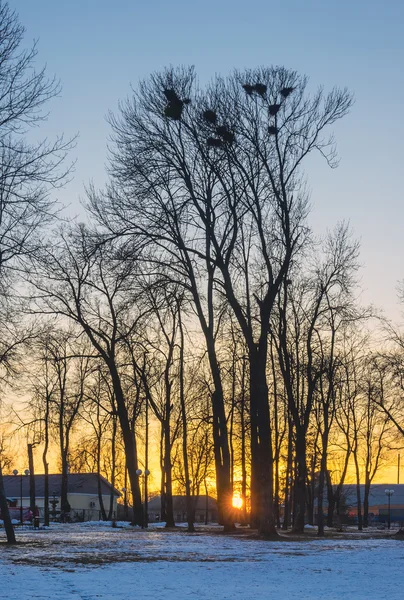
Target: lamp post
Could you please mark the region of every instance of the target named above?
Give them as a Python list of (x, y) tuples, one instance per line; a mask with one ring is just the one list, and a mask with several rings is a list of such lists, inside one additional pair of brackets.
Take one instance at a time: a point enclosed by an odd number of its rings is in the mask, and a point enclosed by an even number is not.
[(391, 523), (391, 497), (394, 493), (394, 489), (386, 489), (385, 492), (388, 498), (388, 529), (390, 529)]
[[(20, 473), (20, 524), (23, 525), (23, 508), (22, 504), (23, 492), (23, 475), (27, 476), (31, 473), (30, 472), (27, 468), (24, 472), (25, 473)], [(13, 476), (17, 476), (19, 473), (17, 469), (13, 469)]]
[[(148, 527), (148, 493), (147, 478), (150, 474), (150, 473), (149, 469), (145, 469), (143, 476), (144, 481), (143, 485), (144, 495), (144, 509), (142, 517), (142, 529)], [(143, 473), (141, 469), (136, 469), (136, 473), (139, 478), (141, 477)]]

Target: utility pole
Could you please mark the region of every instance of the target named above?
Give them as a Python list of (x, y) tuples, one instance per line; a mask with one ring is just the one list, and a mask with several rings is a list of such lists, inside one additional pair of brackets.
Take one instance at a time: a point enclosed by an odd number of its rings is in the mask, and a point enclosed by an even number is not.
[(398, 454), (398, 463), (397, 480), (397, 484), (400, 484), (400, 454)]

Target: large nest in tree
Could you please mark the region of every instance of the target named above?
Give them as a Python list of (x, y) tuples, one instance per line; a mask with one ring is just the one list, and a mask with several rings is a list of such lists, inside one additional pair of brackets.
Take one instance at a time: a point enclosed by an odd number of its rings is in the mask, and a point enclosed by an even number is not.
[(209, 147), (213, 147), (218, 148), (223, 147), (224, 143), (225, 142), (221, 139), (210, 137), (207, 140), (207, 144)]
[(294, 91), (294, 87), (285, 87), (280, 90), (280, 95), (281, 93), (282, 97), (286, 98)]
[(255, 84), (254, 88), (257, 93), (262, 96), (263, 96), (266, 94), (267, 90), (267, 86), (264, 84), (258, 82), (258, 83)]
[(217, 119), (217, 115), (215, 111), (208, 109), (203, 112), (203, 116), (206, 121), (212, 124), (216, 124)]
[(229, 130), (227, 126), (219, 126), (217, 127), (216, 128), (216, 133), (227, 143), (233, 143), (235, 136), (233, 132)]
[(173, 103), (180, 102), (180, 99), (174, 89), (164, 89), (163, 92), (166, 97), (168, 101)]
[(182, 115), (183, 108), (183, 104), (180, 100), (179, 102), (169, 102), (166, 106), (164, 112), (165, 116), (174, 120), (180, 120)]
[(254, 86), (253, 86), (249, 84), (243, 84), (242, 86), (245, 91), (248, 95), (252, 95), (252, 94), (254, 90)]
[(190, 104), (190, 99), (180, 99), (177, 94), (173, 89), (164, 89), (163, 92), (167, 99), (168, 103), (165, 108), (164, 112), (165, 116), (174, 120), (180, 120), (181, 118), (184, 105)]
[(279, 104), (273, 104), (268, 107), (269, 114), (272, 116), (274, 116), (279, 112), (281, 105)]

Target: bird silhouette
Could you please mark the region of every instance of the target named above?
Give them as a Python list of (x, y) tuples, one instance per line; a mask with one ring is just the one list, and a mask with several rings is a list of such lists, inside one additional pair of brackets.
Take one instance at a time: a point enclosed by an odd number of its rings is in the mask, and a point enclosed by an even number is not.
[(276, 135), (278, 132), (279, 131), (277, 127), (273, 126), (269, 126), (268, 129), (268, 133), (271, 135)]

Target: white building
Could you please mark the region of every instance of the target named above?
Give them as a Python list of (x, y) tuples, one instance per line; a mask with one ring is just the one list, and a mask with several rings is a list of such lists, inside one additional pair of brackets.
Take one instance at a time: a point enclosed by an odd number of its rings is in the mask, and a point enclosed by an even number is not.
[[(117, 509), (117, 499), (121, 494), (105, 478), (94, 473), (68, 474), (68, 501), (71, 507), (70, 520), (97, 520), (101, 519), (100, 495), (107, 515), (112, 501), (113, 518), (115, 518)], [(30, 505), (30, 476), (14, 475), (3, 476), (6, 495), (13, 518), (19, 518), (20, 507), (22, 504), (25, 519)], [(60, 500), (62, 476), (58, 474), (52, 474), (48, 476), (49, 503), (50, 517), (56, 519), (60, 518)], [(44, 491), (45, 475), (35, 475), (35, 503), (39, 510), (40, 516), (43, 517), (44, 511)], [(101, 493), (99, 494), (99, 483)]]

